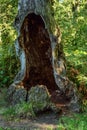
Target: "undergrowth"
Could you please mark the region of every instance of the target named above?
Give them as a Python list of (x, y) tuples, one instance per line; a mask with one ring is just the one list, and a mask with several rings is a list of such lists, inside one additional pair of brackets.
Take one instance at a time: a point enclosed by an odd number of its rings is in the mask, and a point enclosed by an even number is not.
[(78, 113), (80, 114), (74, 114), (71, 116), (64, 116), (59, 119), (59, 121), (58, 130), (87, 130), (87, 113), (81, 113), (83, 114)]
[(23, 103), (18, 104), (14, 106), (11, 106), (6, 109), (4, 110), (6, 111), (3, 111), (2, 115), (8, 120), (12, 119), (10, 120), (18, 118), (22, 118), (35, 117), (35, 114), (31, 103), (21, 102)]

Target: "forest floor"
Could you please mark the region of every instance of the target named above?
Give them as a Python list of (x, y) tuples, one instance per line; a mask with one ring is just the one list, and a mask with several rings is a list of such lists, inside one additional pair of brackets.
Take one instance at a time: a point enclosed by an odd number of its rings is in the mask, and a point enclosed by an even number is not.
[(0, 115), (0, 127), (5, 129), (8, 130), (7, 128), (10, 128), (12, 130), (57, 130), (58, 124), (58, 120), (53, 113), (46, 113), (44, 114), (43, 114), (34, 119), (26, 119), (28, 118), (15, 120), (10, 121), (12, 120), (8, 121), (10, 120), (6, 120), (3, 118), (4, 117)]
[(9, 116), (8, 117), (6, 113), (5, 115), (2, 113), (6, 112), (6, 110), (10, 107), (7, 105), (6, 98), (6, 89), (2, 89), (1, 91), (0, 89), (0, 130), (87, 130), (87, 112), (81, 113), (83, 112), (79, 113), (68, 113), (70, 112), (63, 114), (65, 113), (60, 114), (62, 113), (56, 113), (56, 114), (50, 110), (38, 113), (36, 116), (31, 118), (31, 117), (22, 116), (18, 117), (18, 115), (16, 116), (11, 117), (11, 115), (10, 115), (12, 112), (11, 110)]
[(7, 105), (5, 104), (7, 104), (5, 100), (6, 90), (7, 89), (2, 89), (0, 92), (0, 130), (57, 130), (58, 124), (58, 120), (59, 118), (57, 114), (56, 114), (51, 111), (47, 111), (42, 113), (40, 113), (34, 118), (17, 118), (11, 119), (7, 117), (7, 118), (4, 117), (2, 113), (3, 113), (3, 110), (4, 112), (6, 108), (7, 110)]

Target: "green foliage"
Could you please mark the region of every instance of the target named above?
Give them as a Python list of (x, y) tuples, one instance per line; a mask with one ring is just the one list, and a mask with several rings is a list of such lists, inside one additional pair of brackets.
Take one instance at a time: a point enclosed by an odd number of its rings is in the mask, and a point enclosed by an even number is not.
[(83, 114), (85, 113), (81, 114), (74, 114), (74, 115), (69, 117), (65, 116), (61, 118), (60, 117), (58, 128), (58, 130), (86, 130), (87, 128), (87, 113)]
[(16, 113), (20, 115), (22, 114), (22, 115), (34, 117), (35, 115), (33, 108), (33, 104), (32, 103), (28, 103), (24, 102), (20, 104), (19, 104), (15, 107), (18, 107), (16, 109)]
[(19, 104), (15, 105), (17, 106), (11, 106), (4, 110), (2, 114), (3, 114), (5, 118), (9, 120), (9, 119), (13, 120), (12, 119), (20, 117), (26, 118), (27, 117), (35, 117), (35, 114), (33, 108), (32, 103), (21, 102), (23, 103)]
[[(75, 83), (76, 83), (78, 89), (81, 95), (82, 99), (83, 100), (87, 101), (87, 1), (85, 0), (76, 0), (78, 1), (72, 0), (66, 0), (58, 2), (57, 0), (54, 0), (54, 4), (53, 7), (55, 11), (55, 12), (54, 16), (57, 23), (60, 27), (62, 34), (62, 41), (64, 48), (65, 55), (67, 60), (67, 74), (70, 79), (71, 80)], [(87, 105), (86, 102), (85, 105)]]
[(10, 83), (11, 83), (13, 78), (17, 72), (17, 68), (19, 67), (19, 63), (16, 56), (15, 55), (15, 51), (14, 46), (13, 44), (16, 37), (16, 33), (14, 29), (13, 28), (13, 22), (17, 12), (17, 0), (13, 1), (11, 0), (7, 1), (9, 0), (0, 0), (0, 7), (1, 5), (0, 9), (1, 13), (0, 14), (0, 87), (8, 86), (6, 87), (8, 87)]
[(10, 107), (3, 112), (2, 114), (5, 116), (6, 116), (7, 119), (10, 115), (10, 118), (14, 117), (16, 115), (15, 108), (16, 107), (11, 107), (13, 106)]
[[(4, 128), (0, 127), (0, 130), (13, 130), (10, 128), (5, 128), (7, 127)], [(17, 130), (16, 128), (15, 130)]]

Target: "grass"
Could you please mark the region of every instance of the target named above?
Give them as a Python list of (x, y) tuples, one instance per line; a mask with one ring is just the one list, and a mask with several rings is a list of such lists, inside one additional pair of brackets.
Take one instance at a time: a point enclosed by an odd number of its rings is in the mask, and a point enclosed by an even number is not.
[(64, 116), (59, 119), (59, 121), (58, 130), (87, 130), (87, 113), (82, 113), (80, 114), (74, 114), (71, 116)]
[(13, 130), (9, 128), (4, 128), (0, 127), (0, 130)]
[(4, 110), (2, 114), (7, 120), (12, 120), (19, 119), (21, 117), (25, 118), (28, 117), (35, 117), (35, 115), (34, 111), (32, 107), (32, 104), (29, 104), (25, 102), (24, 102), (20, 104), (17, 104), (17, 105), (13, 107), (14, 106), (11, 106)]
[[(78, 114), (72, 113), (72, 114), (67, 116), (63, 116), (59, 119), (58, 124), (58, 126), (56, 130), (87, 130), (87, 112), (83, 113), (76, 113)], [(6, 109), (8, 110), (4, 112), (6, 113), (4, 113), (7, 118), (12, 120), (12, 117), (14, 121), (17, 117), (16, 116), (16, 109), (15, 110), (12, 106), (10, 109)], [(17, 110), (18, 108), (19, 107), (19, 112), (17, 111), (17, 115), (23, 114), (21, 115), (25, 114), (23, 115), (27, 114), (27, 110), (30, 110), (27, 108), (29, 107), (25, 105), (27, 104), (22, 104), (22, 106), (19, 106), (18, 105)], [(0, 130), (11, 130), (7, 128), (7, 129), (0, 128)], [(53, 130), (50, 126), (47, 130)], [(32, 112), (31, 113), (32, 115)]]
[[(78, 114), (73, 113), (67, 116), (63, 116), (59, 119), (57, 129), (54, 130), (87, 130), (87, 112), (83, 113), (76, 113)], [(12, 120), (12, 118), (14, 122), (16, 118), (17, 119), (16, 113), (17, 115), (21, 115), (22, 113), (22, 116), (28, 114), (29, 108), (30, 107), (26, 105), (28, 104), (23, 103), (25, 104), (18, 105), (20, 106), (16, 106), (16, 108), (10, 107), (10, 109), (5, 110), (4, 114), (7, 119)], [(0, 130), (12, 130), (9, 128), (1, 128), (0, 126)], [(52, 130), (54, 129), (50, 127), (46, 130)], [(33, 116), (32, 110), (30, 114), (29, 112), (29, 116), (31, 115)], [(31, 111), (31, 108), (30, 109)]]

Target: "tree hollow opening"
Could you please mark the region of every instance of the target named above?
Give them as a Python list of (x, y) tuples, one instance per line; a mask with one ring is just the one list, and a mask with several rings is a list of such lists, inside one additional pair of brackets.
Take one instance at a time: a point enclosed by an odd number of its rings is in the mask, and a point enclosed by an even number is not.
[(53, 73), (52, 60), (52, 51), (50, 38), (47, 29), (45, 27), (44, 21), (40, 15), (37, 15), (33, 13), (30, 13), (25, 19), (22, 26), (21, 30), (21, 34), (19, 38), (19, 42), (20, 46), (24, 49), (26, 57), (26, 72), (25, 76), (23, 80), (24, 87), (28, 89), (29, 89), (33, 86), (38, 85), (46, 85), (50, 93), (51, 92), (54, 90), (58, 89), (58, 86), (56, 85)]

